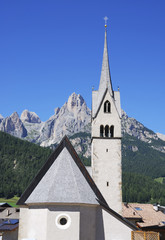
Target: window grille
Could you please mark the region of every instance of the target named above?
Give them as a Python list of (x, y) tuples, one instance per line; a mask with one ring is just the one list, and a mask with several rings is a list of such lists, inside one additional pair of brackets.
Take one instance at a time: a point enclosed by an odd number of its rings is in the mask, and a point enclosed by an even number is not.
[(160, 240), (160, 238), (159, 233), (155, 232), (151, 232), (137, 231), (132, 231), (131, 238), (131, 240)]

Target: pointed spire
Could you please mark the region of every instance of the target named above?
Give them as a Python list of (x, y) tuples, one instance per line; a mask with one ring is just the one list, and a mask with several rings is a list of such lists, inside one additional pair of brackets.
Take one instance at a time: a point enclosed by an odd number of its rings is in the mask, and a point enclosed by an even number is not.
[[(113, 92), (111, 80), (110, 71), (108, 56), (107, 39), (107, 25), (105, 21), (105, 33), (104, 49), (102, 65), (101, 77), (100, 79), (99, 92), (104, 92), (104, 91), (107, 87), (109, 91), (111, 96), (113, 96)], [(107, 18), (104, 18), (104, 20), (107, 21)]]

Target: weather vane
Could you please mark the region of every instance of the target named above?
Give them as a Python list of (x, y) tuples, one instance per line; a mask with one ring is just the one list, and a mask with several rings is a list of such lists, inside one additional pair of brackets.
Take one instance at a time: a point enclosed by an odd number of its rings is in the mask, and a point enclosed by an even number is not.
[(104, 17), (105, 23), (105, 27), (107, 27), (107, 23), (108, 17), (106, 16)]

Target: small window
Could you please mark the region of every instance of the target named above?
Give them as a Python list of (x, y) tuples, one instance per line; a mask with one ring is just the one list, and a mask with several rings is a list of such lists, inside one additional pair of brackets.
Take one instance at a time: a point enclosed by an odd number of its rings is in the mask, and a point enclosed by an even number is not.
[(108, 149), (106, 149), (106, 152), (108, 152)]
[(107, 188), (109, 186), (109, 182), (107, 182)]
[(111, 106), (109, 101), (107, 100), (104, 104), (104, 112), (106, 113), (110, 113), (111, 111)]
[(141, 211), (143, 210), (139, 207), (135, 207), (135, 210), (140, 211)]
[(65, 225), (67, 223), (67, 219), (63, 217), (62, 217), (59, 222), (61, 225)]
[(60, 214), (56, 217), (56, 221), (54, 222), (56, 222), (56, 226), (60, 229), (65, 229), (69, 228), (69, 227), (71, 223), (71, 219), (69, 215), (67, 214)]

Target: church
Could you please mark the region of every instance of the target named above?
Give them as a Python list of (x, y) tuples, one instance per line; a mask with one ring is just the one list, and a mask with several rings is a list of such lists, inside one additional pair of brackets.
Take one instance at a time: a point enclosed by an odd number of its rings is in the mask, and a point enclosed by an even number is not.
[(100, 83), (98, 91), (92, 91), (92, 126), (91, 141), (92, 145), (91, 158), (91, 175), (83, 164), (70, 142), (66, 136), (62, 139), (59, 145), (49, 158), (22, 195), (17, 204), (20, 206), (19, 240), (66, 240), (70, 239), (75, 240), (126, 240), (131, 239), (131, 232), (137, 230), (136, 226), (121, 216), (122, 212), (122, 203), (121, 160), (121, 118), (120, 95), (120, 91), (113, 91), (110, 72), (109, 63), (107, 41), (107, 25), (105, 25), (105, 37), (103, 57)]

